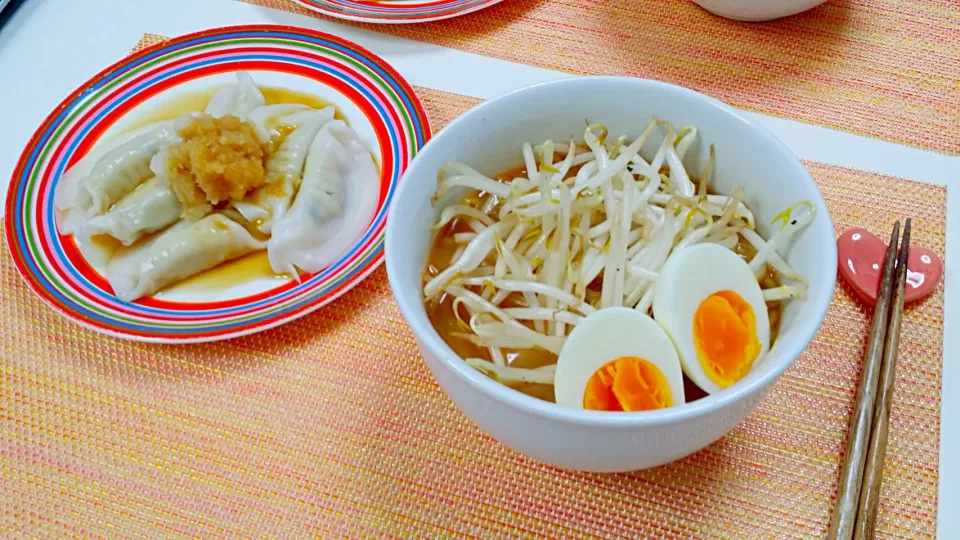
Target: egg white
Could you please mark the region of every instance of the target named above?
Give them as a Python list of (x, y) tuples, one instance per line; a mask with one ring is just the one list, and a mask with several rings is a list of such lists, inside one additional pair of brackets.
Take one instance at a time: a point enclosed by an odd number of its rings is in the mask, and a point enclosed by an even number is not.
[(595, 372), (608, 363), (621, 357), (632, 356), (646, 360), (660, 369), (669, 387), (674, 405), (684, 404), (685, 400), (681, 368), (677, 353), (670, 339), (660, 326), (648, 316), (633, 309), (620, 307), (604, 308), (587, 317), (576, 326), (567, 338), (558, 358), (554, 386), (556, 403), (561, 406), (582, 409), (585, 390), (588, 382)]
[(654, 318), (671, 338), (679, 355), (683, 371), (696, 385), (709, 394), (713, 394), (723, 389), (706, 375), (699, 361), (694, 344), (694, 315), (703, 300), (719, 291), (733, 291), (751, 306), (754, 313), (757, 338), (762, 348), (751, 369), (759, 365), (769, 348), (770, 328), (768, 314), (759, 284), (746, 262), (733, 251), (715, 244), (699, 244), (674, 251), (661, 270), (655, 285), (653, 300)]

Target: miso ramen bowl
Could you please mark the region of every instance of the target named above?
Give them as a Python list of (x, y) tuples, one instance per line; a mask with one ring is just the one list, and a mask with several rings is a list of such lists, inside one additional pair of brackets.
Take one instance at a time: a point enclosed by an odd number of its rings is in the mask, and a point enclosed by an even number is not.
[[(471, 421), (500, 442), (531, 458), (564, 468), (601, 472), (616, 472), (655, 467), (692, 454), (724, 436), (743, 420), (812, 341), (825, 316), (835, 284), (837, 259), (833, 227), (821, 193), (799, 160), (769, 132), (718, 101), (685, 88), (648, 80), (614, 77), (581, 77), (546, 83), (521, 89), (481, 104), (449, 124), (417, 155), (398, 187), (386, 230), (386, 263), (393, 294), (436, 381)], [(715, 145), (717, 160), (713, 187), (721, 194), (744, 185), (747, 203), (757, 216), (757, 231), (767, 238), (774, 215), (800, 200), (809, 200), (818, 215), (783, 254), (791, 266), (810, 280), (807, 299), (791, 301), (784, 306), (779, 334), (766, 356), (745, 378), (718, 393), (671, 408), (641, 412), (605, 412), (566, 408), (528, 396), (505, 386), (469, 366), (445, 342), (431, 324), (422, 299), (422, 277), (434, 234), (430, 227), (439, 216), (431, 205), (439, 168), (449, 161), (462, 162), (489, 176), (522, 165), (520, 147), (526, 141), (536, 144), (548, 138), (560, 141), (582, 136), (586, 120), (606, 124), (610, 134), (638, 137), (653, 116), (681, 126), (695, 124), (703, 137), (683, 160), (697, 171), (708, 159), (710, 143)]]

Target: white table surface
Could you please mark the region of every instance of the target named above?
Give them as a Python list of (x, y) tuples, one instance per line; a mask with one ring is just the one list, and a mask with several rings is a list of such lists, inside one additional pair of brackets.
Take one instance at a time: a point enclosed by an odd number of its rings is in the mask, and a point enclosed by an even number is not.
[[(276, 23), (312, 27), (347, 38), (379, 54), (415, 85), (487, 99), (522, 86), (569, 75), (370, 32), (227, 0), (27, 0), (0, 31), (0, 103), (3, 107), (0, 134), (0, 178), (8, 179), (26, 142), (46, 115), (69, 93), (107, 65), (127, 55), (144, 33), (174, 36), (213, 27), (239, 24)], [(960, 188), (960, 156), (948, 156), (874, 139), (754, 113), (745, 113), (771, 130), (801, 158)], [(938, 538), (956, 538), (960, 527), (960, 414), (960, 394), (949, 389), (960, 389), (960, 295), (945, 299), (945, 315), (941, 417), (940, 481), (938, 507)], [(946, 280), (950, 292), (960, 287), (960, 194), (948, 192)], [(0, 201), (5, 196), (8, 180), (0, 180)]]

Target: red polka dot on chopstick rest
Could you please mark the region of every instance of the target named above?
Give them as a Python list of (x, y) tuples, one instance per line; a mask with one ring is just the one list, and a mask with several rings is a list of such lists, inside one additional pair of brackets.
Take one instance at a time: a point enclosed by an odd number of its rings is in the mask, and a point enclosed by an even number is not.
[[(885, 243), (869, 231), (859, 228), (850, 228), (838, 237), (838, 261), (840, 273), (849, 282), (865, 301), (873, 304), (876, 300), (884, 258), (887, 247)], [(937, 255), (930, 250), (922, 247), (910, 247), (907, 280), (905, 295), (905, 302), (917, 300), (931, 293), (936, 287), (943, 274), (943, 264)]]

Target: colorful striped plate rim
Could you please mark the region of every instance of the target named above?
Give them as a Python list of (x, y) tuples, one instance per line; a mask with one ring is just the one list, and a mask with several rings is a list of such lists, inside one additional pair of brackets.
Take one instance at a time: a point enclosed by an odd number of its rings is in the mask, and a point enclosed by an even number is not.
[[(98, 74), (62, 102), (41, 125), (27, 145), (13, 174), (6, 202), (5, 232), (15, 265), (34, 291), (63, 315), (91, 329), (122, 338), (155, 342), (198, 342), (225, 339), (268, 329), (302, 316), (335, 300), (375, 270), (383, 260), (383, 237), (387, 211), (402, 173), (432, 133), (423, 106), (408, 83), (379, 57), (351, 42), (313, 30), (271, 24), (213, 29), (180, 37), (134, 54)], [(361, 110), (375, 130), (381, 156), (381, 195), (376, 215), (357, 244), (331, 267), (259, 294), (217, 302), (194, 303), (168, 302), (150, 298), (131, 303), (118, 301), (103, 278), (81, 257), (72, 238), (57, 234), (53, 204), (54, 188), (65, 170), (84, 155), (97, 138), (126, 113), (153, 96), (186, 82), (240, 70), (274, 71), (310, 79), (333, 89)]]
[(297, 3), (311, 10), (334, 17), (348, 20), (371, 23), (392, 24), (417, 23), (441, 20), (467, 14), (496, 4), (503, 0), (443, 0), (421, 1), (394, 0), (390, 1), (350, 0), (293, 0)]

